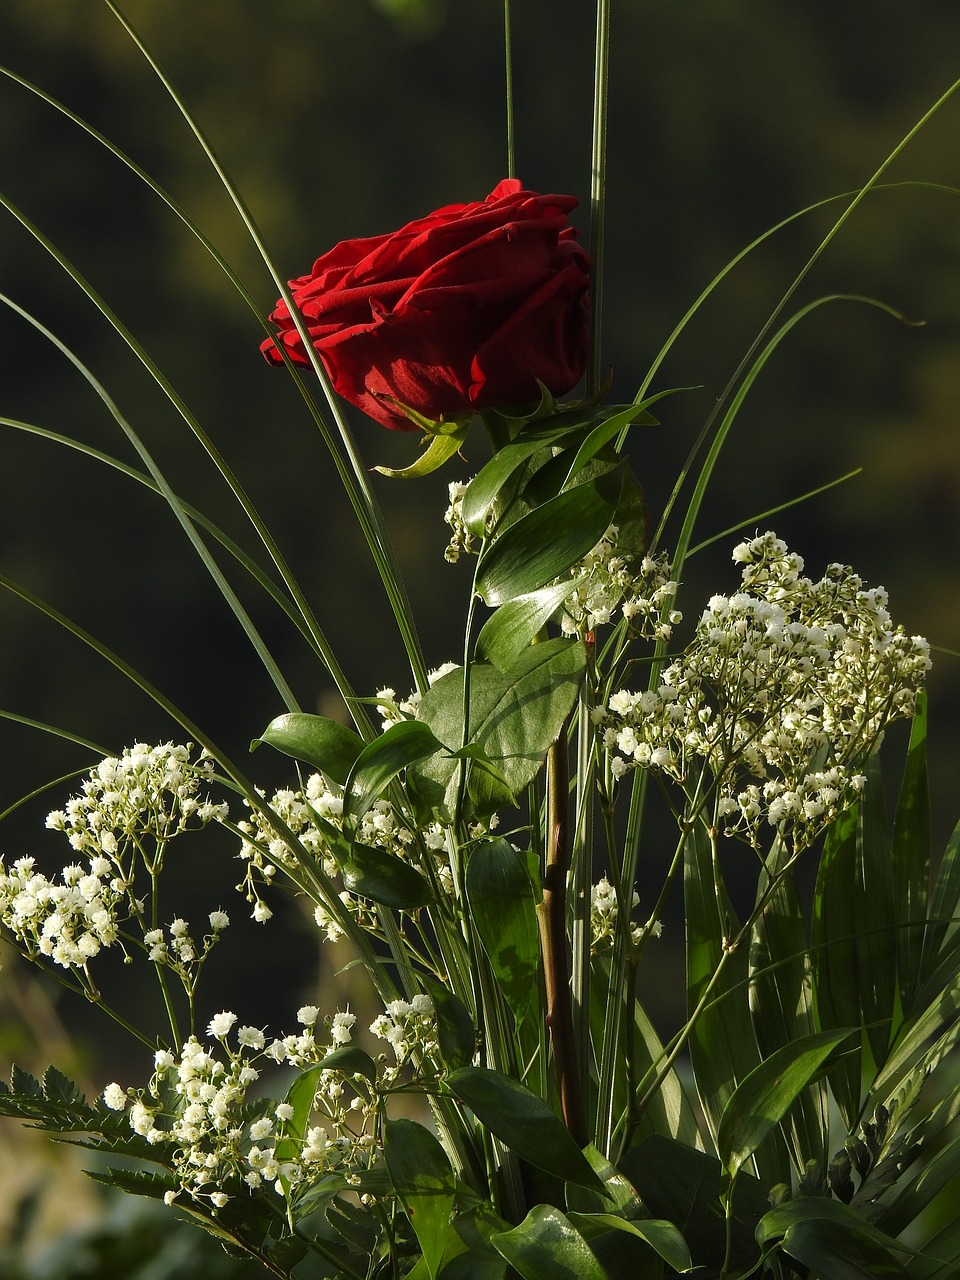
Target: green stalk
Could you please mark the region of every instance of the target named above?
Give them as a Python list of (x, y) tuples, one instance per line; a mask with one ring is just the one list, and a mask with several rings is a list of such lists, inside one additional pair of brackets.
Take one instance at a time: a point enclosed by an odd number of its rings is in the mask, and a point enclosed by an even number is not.
[(605, 202), (605, 176), (608, 102), (610, 24), (611, 0), (597, 0), (597, 16), (591, 171), (590, 222), (589, 238), (592, 261), (591, 282), (591, 345), (590, 362), (587, 374), (586, 395), (589, 400), (601, 385), (601, 345), (600, 341), (602, 306)]
[(102, 1), (118, 21), (160, 82), (195, 138), (239, 216), (250, 238), (272, 278), (275, 287), (287, 305), (308, 359), (327, 400), (353, 473), (359, 504), (355, 508), (382, 579), (404, 643), (418, 689), (423, 692), (427, 688), (426, 671), (409, 601), (380, 509), (368, 482), (367, 475), (339, 406), (334, 390), (287, 285), (274, 264), (257, 225), (239, 192), (220, 162), (210, 143), (169, 78), (132, 25), (112, 0)]
[(505, 63), (505, 108), (507, 155), (507, 177), (516, 178), (515, 132), (513, 78), (512, 37), (510, 0), (504, 0), (504, 41)]
[(549, 1026), (562, 1113), (565, 1125), (581, 1149), (589, 1140), (572, 1014), (568, 956), (567, 951), (566, 888), (569, 857), (567, 736), (565, 728), (549, 749), (547, 760), (548, 791), (547, 802), (547, 844), (543, 883), (543, 899), (536, 909), (540, 931), (546, 994), (546, 1021)]

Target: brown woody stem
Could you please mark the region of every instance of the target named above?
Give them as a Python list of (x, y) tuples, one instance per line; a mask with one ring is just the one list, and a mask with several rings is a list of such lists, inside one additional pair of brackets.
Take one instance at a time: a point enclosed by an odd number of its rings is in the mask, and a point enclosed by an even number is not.
[(544, 971), (546, 999), (546, 1022), (549, 1029), (564, 1124), (581, 1148), (589, 1142), (576, 1050), (572, 1014), (566, 928), (566, 882), (569, 859), (567, 738), (565, 728), (550, 748), (547, 757), (547, 841), (543, 882), (543, 898), (537, 909)]

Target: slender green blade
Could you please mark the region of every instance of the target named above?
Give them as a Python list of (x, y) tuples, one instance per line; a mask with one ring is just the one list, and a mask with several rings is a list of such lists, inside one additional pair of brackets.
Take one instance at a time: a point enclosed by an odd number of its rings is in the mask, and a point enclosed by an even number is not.
[(718, 1127), (717, 1145), (720, 1158), (730, 1176), (736, 1176), (743, 1165), (785, 1115), (805, 1087), (822, 1072), (824, 1065), (839, 1045), (854, 1032), (848, 1030), (815, 1033), (783, 1047), (762, 1062), (738, 1085), (726, 1105)]
[[(816, 1020), (819, 1029), (826, 1031), (861, 1024), (861, 1013), (858, 992), (858, 973), (854, 907), (856, 889), (857, 815), (855, 810), (847, 810), (827, 832), (819, 866), (814, 898), (812, 929), (812, 958)], [(860, 1099), (860, 1065), (856, 1053), (845, 1057), (830, 1073), (828, 1078), (845, 1123), (851, 1131), (857, 1121)]]
[(732, 952), (723, 945), (739, 931), (736, 918), (714, 856), (714, 848), (706, 831), (698, 823), (690, 832), (684, 848), (684, 902), (685, 906), (688, 1016), (692, 1017), (711, 982), (709, 1002), (698, 1016), (689, 1041), (696, 1086), (711, 1131), (715, 1137), (722, 1113), (736, 1086), (759, 1062), (746, 996), (748, 955), (745, 947)]
[(930, 809), (927, 762), (927, 699), (921, 690), (912, 724), (906, 762), (894, 824), (892, 850), (896, 921), (898, 926), (897, 943), (898, 980), (901, 1003), (904, 1009), (909, 1009), (919, 985), (925, 921), (927, 910), (931, 854)]
[(939, 868), (932, 900), (929, 919), (924, 936), (921, 975), (922, 981), (928, 981), (941, 963), (945, 950), (949, 953), (949, 944), (956, 941), (960, 927), (960, 823), (958, 823), (949, 840)]
[[(766, 901), (752, 934), (749, 956), (750, 983), (749, 1004), (759, 1051), (764, 1059), (814, 1032), (812, 1005), (812, 971), (803, 911), (792, 871), (782, 872), (779, 864), (785, 852), (777, 842), (758, 884), (758, 897), (769, 892), (771, 875), (780, 875), (780, 881)], [(828, 1158), (829, 1102), (824, 1084), (818, 1082), (800, 1092), (783, 1125), (783, 1133), (798, 1168), (803, 1168), (809, 1159), (815, 1159), (826, 1165)]]
[(894, 903), (894, 875), (878, 756), (874, 755), (868, 761), (865, 769), (867, 780), (860, 804), (857, 849), (857, 891), (854, 898), (854, 912), (861, 1007), (867, 1035), (875, 1061), (882, 1066), (888, 1050), (896, 993), (896, 956), (897, 934)]

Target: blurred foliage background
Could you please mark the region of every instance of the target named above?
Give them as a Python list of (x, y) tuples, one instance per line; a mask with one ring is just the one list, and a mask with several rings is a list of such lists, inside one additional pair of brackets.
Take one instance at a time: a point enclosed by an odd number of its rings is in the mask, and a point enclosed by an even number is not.
[[(622, 0), (614, 4), (603, 347), (617, 398), (629, 399), (667, 334), (702, 288), (757, 234), (801, 208), (859, 186), (959, 73), (960, 11), (954, 0)], [(736, 426), (702, 520), (703, 538), (862, 466), (861, 476), (768, 522), (806, 557), (811, 573), (838, 559), (889, 588), (894, 617), (943, 647), (960, 649), (960, 202), (932, 188), (902, 187), (870, 196), (806, 281), (796, 303), (834, 292), (876, 295), (925, 325), (912, 328), (849, 301), (820, 308), (795, 330), (761, 376)], [(489, 0), (310, 0), (271, 7), (252, 0), (128, 0), (124, 10), (172, 77), (246, 199), (284, 275), (299, 275), (336, 240), (387, 230), (444, 203), (481, 198), (505, 173), (502, 6)], [(0, 77), (0, 190), (78, 266), (176, 385), (266, 515), (360, 691), (411, 684), (372, 568), (320, 441), (287, 379), (260, 360), (258, 323), (167, 208), (108, 153), (21, 84)], [(281, 704), (161, 500), (73, 452), (7, 428), (0, 430), (0, 570), (76, 620), (135, 665), (238, 759)], [(88, 119), (171, 192), (228, 258), (266, 312), (276, 293), (216, 180), (163, 90), (101, 0), (2, 0), (0, 62)], [(701, 424), (750, 342), (841, 206), (835, 203), (793, 223), (737, 267), (684, 335), (655, 385), (697, 388), (662, 404), (662, 426), (635, 434), (634, 461), (656, 515)], [(0, 290), (52, 328), (102, 379), (182, 496), (253, 545), (222, 481), (137, 363), (58, 265), (7, 212), (0, 215)], [(518, 173), (529, 187), (578, 194), (581, 234), (587, 233), (595, 7), (576, 0), (513, 0)], [(137, 738), (156, 741), (179, 735), (152, 703), (43, 615), (6, 592), (0, 598), (0, 709), (51, 723), (116, 750)], [(468, 571), (443, 564), (445, 483), (469, 475), (486, 457), (478, 436), (460, 464), (425, 482), (375, 481), (409, 578), (429, 664), (454, 655)], [(46, 341), (5, 307), (0, 313), (0, 415), (59, 431), (137, 463), (90, 388)], [(44, 986), (24, 1001), (22, 968), (5, 960), (0, 1064), (42, 1057), (67, 1021), (77, 1073), (96, 1085), (144, 1066), (89, 1010), (71, 1010)], [(292, 911), (270, 935), (238, 931), (218, 971), (248, 991), (244, 1020), (285, 1026), (319, 981), (311, 928)], [(90, 755), (30, 728), (0, 723), (0, 811), (46, 781), (87, 766)], [(956, 817), (960, 660), (942, 655), (931, 678), (936, 835), (941, 844)], [(945, 106), (892, 168), (888, 180), (960, 184), (960, 97)], [(274, 609), (244, 587), (244, 598), (305, 708), (332, 711), (330, 683)], [(194, 915), (222, 905), (238, 920), (243, 903), (230, 895), (232, 842), (211, 840), (180, 860), (183, 893), (195, 893)], [(43, 830), (43, 816), (70, 788), (67, 782), (8, 816), (0, 835), (4, 853), (60, 857), (60, 839)], [(727, 540), (692, 561), (683, 602), (692, 620), (705, 594), (734, 585)], [(406, 465), (417, 444), (356, 418), (356, 435), (368, 464)], [(268, 787), (286, 771), (262, 752), (255, 765)], [(204, 1017), (222, 1007), (214, 960)]]

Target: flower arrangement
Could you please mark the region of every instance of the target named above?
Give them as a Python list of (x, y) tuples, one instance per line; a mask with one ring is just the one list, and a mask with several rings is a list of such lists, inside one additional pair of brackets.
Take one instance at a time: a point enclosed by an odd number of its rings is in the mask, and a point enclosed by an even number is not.
[[(279, 706), (252, 745), (287, 758), (288, 782), (270, 794), (205, 732), (87, 633), (61, 621), (148, 691), (179, 725), (178, 742), (137, 743), (96, 761), (46, 822), (70, 844), (69, 863), (50, 873), (34, 855), (0, 859), (0, 925), (5, 941), (126, 1027), (143, 1050), (143, 1077), (108, 1081), (91, 1101), (54, 1066), (39, 1080), (17, 1068), (0, 1094), (0, 1110), (107, 1156), (91, 1175), (109, 1186), (164, 1202), (280, 1278), (406, 1276), (416, 1280), (660, 1277), (950, 1277), (960, 1263), (959, 1229), (930, 1217), (960, 1178), (957, 1083), (960, 837), (951, 839), (931, 891), (925, 755), (928, 642), (892, 620), (886, 594), (841, 563), (809, 577), (802, 557), (753, 515), (727, 534), (733, 566), (718, 595), (688, 602), (682, 589), (704, 493), (745, 393), (806, 306), (753, 351), (690, 457), (688, 504), (644, 492), (627, 447), (673, 390), (655, 389), (656, 360), (630, 403), (611, 403), (601, 376), (597, 299), (602, 281), (608, 0), (599, 0), (594, 175), (588, 252), (570, 221), (574, 197), (533, 193), (511, 173), (482, 201), (448, 205), (389, 234), (341, 242), (286, 285), (265, 255), (280, 293), (260, 350), (302, 389), (365, 537), (410, 664), (410, 689), (352, 685), (274, 539), (196, 422), (186, 420), (228, 479), (272, 563), (270, 573), (177, 495), (94, 376), (68, 352), (141, 453), (145, 481), (160, 492), (276, 682)], [(182, 848), (229, 831), (238, 858), (224, 885), (265, 930), (284, 892), (307, 904), (320, 938), (348, 944), (379, 1005), (366, 1027), (347, 1004), (278, 1009), (276, 1027), (252, 1025), (241, 1007), (201, 1015), (200, 976), (230, 942), (230, 911), (218, 900), (199, 925), (169, 911), (165, 873)], [(423, 437), (408, 466), (376, 470), (407, 484), (454, 462), (480, 417), (491, 449), (474, 476), (449, 482), (447, 562), (472, 576), (460, 655), (429, 671), (376, 494), (354, 444), (341, 399), (382, 427)], [(285, 608), (342, 698), (343, 718), (303, 710), (220, 569), (213, 542)], [(637, 996), (638, 974), (655, 967), (666, 902), (674, 890), (683, 895), (686, 1004), (663, 1035)], [(101, 990), (98, 965), (117, 952), (162, 991), (166, 1025), (146, 1028)], [(886, 827), (879, 751), (888, 727), (912, 722), (893, 830)], [(657, 804), (669, 818), (673, 847), (647, 833)], [(845, 203), (831, 236), (881, 178), (883, 169)], [(151, 58), (114, 0), (102, 0), (132, 41)], [(213, 153), (161, 70), (152, 64), (215, 164)], [(258, 246), (260, 236), (226, 175), (218, 169)]]

